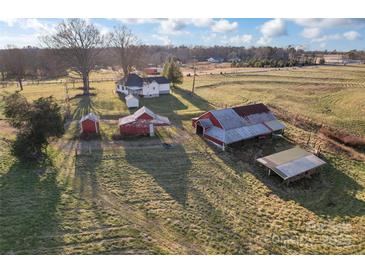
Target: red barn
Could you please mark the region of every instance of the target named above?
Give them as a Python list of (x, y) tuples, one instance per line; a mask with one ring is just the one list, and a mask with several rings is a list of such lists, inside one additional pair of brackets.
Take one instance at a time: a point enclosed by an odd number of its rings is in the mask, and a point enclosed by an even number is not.
[(161, 126), (170, 125), (170, 121), (167, 117), (161, 116), (154, 113), (146, 107), (142, 107), (133, 114), (125, 117), (120, 118), (118, 123), (119, 129), (121, 135), (129, 135), (129, 136), (133, 135), (137, 136), (142, 135), (153, 135), (154, 131), (154, 126)]
[(279, 122), (267, 107), (263, 104), (255, 104), (251, 105), (241, 106), (236, 107), (210, 111), (205, 113), (198, 117), (192, 119), (192, 124), (195, 129), (197, 134), (202, 136), (209, 141), (224, 149), (228, 145), (240, 142), (241, 141), (254, 138), (262, 138), (272, 134), (273, 133), (282, 133), (285, 127), (283, 123)]
[(82, 133), (89, 133), (89, 134), (93, 133), (98, 134), (99, 132), (99, 117), (92, 113), (90, 113), (85, 116), (84, 115), (80, 121), (81, 134)]

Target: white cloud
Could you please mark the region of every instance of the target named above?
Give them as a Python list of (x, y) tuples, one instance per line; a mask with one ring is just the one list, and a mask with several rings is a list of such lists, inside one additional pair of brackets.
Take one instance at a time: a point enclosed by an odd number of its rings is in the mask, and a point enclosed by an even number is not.
[(296, 19), (287, 19), (301, 26), (309, 28), (315, 28), (326, 29), (337, 27), (347, 27), (351, 26), (356, 27), (364, 27), (365, 25), (365, 19), (361, 18), (356, 19), (344, 18), (300, 18)]
[(263, 36), (262, 37), (261, 36), (257, 42), (258, 45), (265, 46), (270, 44), (272, 40), (272, 38)]
[(238, 23), (236, 22), (229, 22), (229, 21), (224, 19), (220, 19), (220, 20), (214, 22), (214, 23), (211, 28), (215, 32), (227, 32), (236, 30), (238, 27)]
[(295, 19), (288, 19), (290, 20), (301, 26), (313, 28), (330, 28), (353, 23), (352, 22), (351, 19), (339, 18), (299, 18)]
[(244, 35), (239, 35), (231, 37), (229, 40), (229, 44), (239, 46), (243, 44), (247, 44), (251, 43), (253, 36), (249, 34), (242, 34)]
[(13, 45), (17, 47), (34, 46), (38, 45), (39, 43), (38, 37), (32, 34), (28, 34), (24, 35), (15, 34), (13, 35), (0, 35), (0, 47), (3, 48), (4, 48), (8, 45)]
[(306, 50), (307, 48), (307, 46), (305, 45), (296, 45), (293, 47), (297, 50)]
[(321, 32), (319, 28), (315, 28), (315, 27), (313, 28), (306, 28), (302, 31), (301, 35), (305, 38), (312, 39), (317, 38), (319, 37)]
[(266, 37), (271, 38), (285, 35), (287, 34), (286, 27), (284, 20), (282, 19), (277, 18), (266, 22), (260, 27), (260, 30), (263, 36)]
[(119, 21), (126, 24), (138, 24), (155, 23), (159, 23), (160, 21), (159, 19), (151, 18), (115, 18), (115, 20)]
[(343, 36), (339, 34), (333, 34), (331, 35), (324, 35), (320, 37), (312, 39), (313, 42), (323, 42), (331, 40), (339, 40), (343, 38)]
[(351, 40), (356, 40), (360, 38), (360, 34), (358, 32), (354, 31), (349, 31), (347, 32), (346, 32), (342, 35), (346, 38), (345, 39), (349, 40), (353, 41)]
[(54, 24), (47, 24), (42, 22), (37, 19), (25, 19), (25, 21), (23, 22), (21, 22), (20, 26), (24, 29), (31, 29), (36, 31), (38, 35), (48, 34), (49, 33), (53, 33), (55, 30), (56, 25)]
[(112, 31), (111, 29), (104, 25), (97, 23), (93, 23), (95, 27), (96, 26), (100, 32), (101, 35), (105, 35)]
[(326, 47), (326, 43), (325, 42), (321, 42), (323, 43), (319, 43), (321, 44), (319, 45), (321, 49), (324, 49)]
[(186, 19), (179, 19), (175, 18), (177, 19), (169, 19), (160, 21), (160, 23), (159, 32), (163, 34), (168, 34), (177, 35), (186, 34), (189, 32), (184, 31), (185, 27), (187, 26), (188, 22)]
[(192, 24), (196, 26), (197, 27), (209, 27), (213, 25), (214, 24), (214, 20), (210, 18), (193, 18), (195, 19), (191, 19)]
[(264, 23), (259, 29), (262, 35), (257, 42), (257, 44), (262, 46), (267, 45), (268, 45), (272, 42), (272, 38), (286, 35), (287, 33), (285, 22), (283, 19), (276, 18), (278, 19), (273, 19)]
[(167, 45), (171, 45), (171, 40), (167, 37), (169, 36), (161, 35), (153, 34), (152, 37), (156, 40), (160, 41), (162, 43), (160, 44)]
[(4, 22), (5, 23), (10, 27), (14, 26), (14, 24), (19, 20), (15, 18), (0, 18), (0, 22)]

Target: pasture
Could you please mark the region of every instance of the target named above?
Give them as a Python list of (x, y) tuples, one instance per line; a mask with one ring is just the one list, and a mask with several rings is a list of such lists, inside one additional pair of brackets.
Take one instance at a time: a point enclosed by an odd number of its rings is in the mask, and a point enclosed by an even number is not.
[[(157, 113), (169, 117), (175, 128), (160, 131), (155, 139), (146, 145), (143, 139), (112, 145), (110, 137), (115, 130), (115, 119), (130, 112), (121, 98), (113, 93), (114, 82), (92, 83), (94, 96), (87, 98), (76, 96), (70, 100), (72, 118), (64, 137), (52, 143), (47, 151), (48, 157), (41, 164), (20, 164), (10, 153), (9, 139), (13, 133), (0, 134), (0, 254), (365, 254), (365, 163), (351, 158), (332, 147), (319, 136), (312, 136), (312, 142), (321, 143), (323, 157), (328, 163), (318, 175), (289, 186), (284, 185), (274, 177), (270, 177), (254, 163), (255, 158), (299, 144), (305, 146), (310, 133), (288, 123), (284, 138), (248, 143), (236, 151), (222, 152), (195, 135), (191, 126), (191, 118), (213, 108), (260, 101), (310, 118), (363, 136), (365, 129), (364, 85), (365, 67), (319, 67), (313, 68), (231, 75), (206, 75), (197, 77), (196, 94), (190, 95), (192, 77), (186, 77), (183, 84), (170, 95), (141, 100), (141, 105), (145, 105)], [(102, 139), (93, 141), (93, 151), (75, 155), (78, 131), (77, 119), (91, 110), (101, 116)], [(25, 86), (23, 93), (29, 99), (52, 95), (64, 104), (65, 87), (54, 84)], [(11, 86), (0, 90), (0, 94), (8, 94), (16, 88)], [(81, 93), (79, 89), (69, 89), (70, 97)], [(172, 142), (172, 147), (163, 147), (160, 142)]]

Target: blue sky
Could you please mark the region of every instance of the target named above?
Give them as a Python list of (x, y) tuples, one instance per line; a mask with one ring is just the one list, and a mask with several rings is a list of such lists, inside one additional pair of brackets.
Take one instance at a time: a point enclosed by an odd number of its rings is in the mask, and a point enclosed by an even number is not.
[[(365, 19), (281, 19), (277, 18), (257, 19), (232, 19), (225, 19), (221, 18), (213, 19), (180, 19), (176, 18), (166, 19), (145, 19), (86, 19), (98, 27), (103, 34), (112, 30), (114, 26), (127, 25), (138, 37), (144, 44), (163, 45), (202, 45), (206, 46), (217, 45), (228, 45), (249, 47), (266, 45), (284, 47), (290, 45), (308, 50), (335, 50), (344, 51), (353, 49), (365, 50)], [(45, 34), (54, 32), (56, 25), (63, 19), (0, 19), (0, 49), (10, 45), (15, 45), (20, 47), (29, 45), (34, 46), (40, 46), (39, 37)]]

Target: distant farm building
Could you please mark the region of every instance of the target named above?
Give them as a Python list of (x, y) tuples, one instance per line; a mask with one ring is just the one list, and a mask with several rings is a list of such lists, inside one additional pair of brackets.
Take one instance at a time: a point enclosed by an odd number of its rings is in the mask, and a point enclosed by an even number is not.
[(144, 68), (143, 71), (145, 74), (150, 75), (158, 75), (162, 73), (162, 68), (158, 67), (146, 67), (148, 68)]
[(142, 107), (133, 114), (125, 117), (120, 118), (118, 123), (120, 134), (124, 136), (136, 136), (147, 135), (154, 136), (154, 128), (157, 126), (166, 126), (171, 124), (168, 118), (163, 116), (158, 115), (154, 113), (146, 107)]
[(170, 94), (170, 83), (168, 79), (162, 76), (142, 77), (135, 73), (130, 73), (122, 79), (117, 83), (117, 91), (126, 94), (130, 94), (137, 95), (145, 97), (156, 97), (162, 94)]
[(223, 58), (215, 57), (211, 57), (207, 59), (208, 62), (213, 63), (220, 63), (224, 61), (224, 59)]
[(138, 108), (139, 106), (139, 99), (134, 96), (131, 94), (130, 94), (125, 97), (127, 107), (130, 108)]
[(92, 134), (97, 134), (100, 132), (99, 125), (99, 117), (92, 113), (90, 113), (80, 119), (80, 123), (81, 133)]
[(337, 65), (356, 64), (361, 64), (364, 62), (361, 60), (355, 59), (351, 59), (345, 54), (324, 54), (326, 55), (318, 56), (315, 63), (319, 64), (321, 59), (323, 59), (325, 63), (325, 64), (332, 65)]
[(263, 104), (253, 104), (251, 105), (241, 106), (230, 108), (209, 111), (198, 117), (192, 119), (193, 126), (196, 130), (197, 134), (202, 136), (207, 140), (224, 149), (228, 145), (255, 138), (263, 138), (271, 135), (274, 133), (281, 134), (286, 126), (283, 123), (279, 122), (267, 107)]
[(309, 177), (317, 171), (319, 167), (323, 166), (325, 162), (316, 156), (298, 147), (297, 147), (277, 153), (264, 157), (257, 159), (257, 161), (269, 169), (269, 176), (272, 171), (279, 176), (286, 182), (291, 182), (305, 177)]

